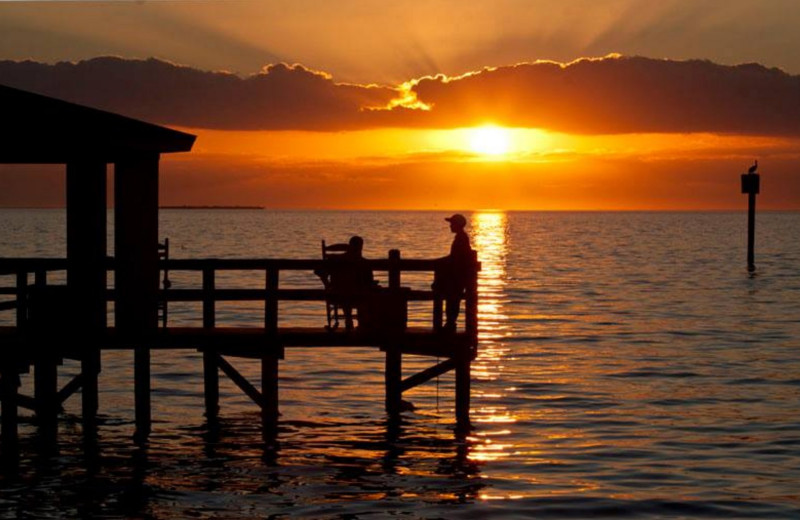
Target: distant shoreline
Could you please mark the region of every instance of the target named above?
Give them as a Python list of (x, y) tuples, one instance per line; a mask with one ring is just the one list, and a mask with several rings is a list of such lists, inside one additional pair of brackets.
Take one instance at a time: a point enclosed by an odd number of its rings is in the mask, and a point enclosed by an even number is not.
[(265, 206), (252, 206), (230, 205), (183, 205), (179, 206), (160, 206), (159, 209), (197, 210), (263, 210)]

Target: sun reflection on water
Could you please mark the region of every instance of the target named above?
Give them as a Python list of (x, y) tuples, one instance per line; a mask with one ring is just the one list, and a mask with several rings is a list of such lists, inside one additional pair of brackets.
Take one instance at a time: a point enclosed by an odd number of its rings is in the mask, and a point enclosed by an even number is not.
[[(514, 424), (517, 419), (514, 413), (503, 404), (506, 395), (495, 390), (490, 393), (482, 392), (480, 382), (497, 380), (502, 376), (507, 360), (508, 349), (503, 340), (509, 335), (508, 316), (505, 309), (507, 303), (506, 288), (507, 281), (506, 264), (508, 249), (508, 219), (504, 212), (491, 211), (472, 214), (471, 221), (473, 243), (482, 266), (479, 278), (479, 354), (472, 367), (473, 378), (478, 382), (473, 388), (473, 406), (471, 412), (472, 420), (477, 424)], [(489, 462), (508, 457), (513, 451), (514, 445), (497, 440), (512, 434), (508, 429), (485, 431), (476, 437), (469, 456), (472, 461)]]

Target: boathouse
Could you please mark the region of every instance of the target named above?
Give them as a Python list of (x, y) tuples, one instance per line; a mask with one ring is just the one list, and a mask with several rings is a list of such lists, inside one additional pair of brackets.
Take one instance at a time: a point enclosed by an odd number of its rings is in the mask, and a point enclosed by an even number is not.
[[(131, 335), (145, 335), (157, 327), (157, 305), (159, 285), (158, 247), (158, 199), (159, 161), (162, 153), (191, 151), (195, 136), (119, 115), (0, 85), (0, 106), (2, 134), (0, 141), (0, 164), (66, 164), (66, 214), (67, 218), (66, 293), (56, 296), (55, 291), (41, 291), (40, 298), (59, 299), (56, 323), (70, 329), (59, 331), (55, 323), (45, 324), (30, 334), (52, 333), (62, 343), (69, 341), (80, 344), (81, 377), (74, 385), (82, 387), (84, 418), (92, 419), (97, 409), (97, 374), (100, 369), (100, 350), (106, 327), (107, 273), (107, 165), (114, 164), (114, 262), (113, 269), (115, 292), (114, 320), (117, 329)], [(2, 412), (3, 434), (11, 436), (16, 413), (11, 398), (16, 379), (10, 375), (17, 367), (10, 366), (13, 359), (24, 368), (30, 362), (40, 361), (36, 367), (40, 402), (50, 408), (55, 404), (44, 396), (55, 391), (55, 357), (44, 360), (37, 350), (16, 345), (19, 352), (10, 352), (10, 345), (2, 346), (4, 399)], [(148, 349), (137, 349), (137, 391), (149, 392)], [(3, 272), (16, 271), (19, 277), (27, 277), (27, 270), (38, 266), (23, 259), (4, 261)], [(25, 311), (36, 295), (26, 294), (19, 298), (18, 327), (29, 325)], [(39, 284), (44, 286), (45, 263), (32, 272), (40, 274)], [(39, 408), (36, 415), (52, 416), (54, 411)], [(41, 303), (39, 310), (57, 305)], [(149, 414), (149, 410), (137, 409), (137, 414)]]

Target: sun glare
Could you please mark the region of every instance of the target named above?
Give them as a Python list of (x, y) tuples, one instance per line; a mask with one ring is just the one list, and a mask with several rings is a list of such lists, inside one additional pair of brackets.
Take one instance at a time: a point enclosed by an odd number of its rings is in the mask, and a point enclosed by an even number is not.
[(470, 149), (476, 153), (493, 156), (499, 156), (508, 153), (510, 146), (510, 135), (508, 129), (490, 125), (474, 128), (470, 133)]

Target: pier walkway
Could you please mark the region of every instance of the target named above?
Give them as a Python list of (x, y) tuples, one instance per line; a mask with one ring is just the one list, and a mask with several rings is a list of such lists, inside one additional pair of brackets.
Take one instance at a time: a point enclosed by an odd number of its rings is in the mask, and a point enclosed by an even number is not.
[[(150, 351), (158, 349), (186, 349), (202, 351), (205, 407), (207, 419), (215, 420), (219, 413), (219, 375), (227, 376), (260, 407), (265, 438), (276, 435), (279, 415), (279, 366), (286, 348), (360, 346), (376, 348), (385, 354), (385, 408), (390, 415), (402, 411), (402, 393), (452, 370), (455, 374), (455, 411), (457, 427), (469, 426), (470, 366), (478, 348), (477, 275), (481, 265), (476, 261), (470, 268), (459, 326), (455, 332), (443, 330), (443, 297), (429, 288), (435, 271), (442, 268), (442, 260), (402, 259), (398, 250), (391, 250), (387, 259), (363, 260), (359, 265), (384, 275), (385, 285), (357, 295), (363, 312), (356, 328), (325, 326), (325, 303), (338, 296), (329, 289), (281, 285), (281, 279), (330, 268), (330, 260), (282, 259), (161, 259), (159, 268), (173, 278), (196, 280), (153, 292), (159, 300), (150, 302), (152, 326), (124, 332), (108, 322), (112, 314), (105, 313), (105, 323), (82, 319), (81, 297), (64, 284), (53, 284), (47, 280), (64, 279), (68, 270), (67, 259), (0, 258), (0, 317), (5, 316), (7, 325), (0, 327), (0, 401), (2, 405), (2, 450), (10, 451), (18, 442), (18, 406), (34, 410), (40, 428), (54, 430), (62, 403), (80, 390), (85, 431), (93, 431), (98, 407), (98, 375), (101, 369), (101, 351), (125, 349), (134, 351), (136, 436), (142, 440), (151, 432)], [(243, 327), (218, 324), (219, 305), (235, 302), (263, 303), (263, 322), (258, 326)], [(231, 363), (230, 358), (256, 359), (261, 361), (261, 379), (259, 387), (246, 379)], [(403, 377), (403, 355), (427, 356), (438, 360), (424, 371)], [(80, 360), (81, 372), (62, 388), (58, 388), (57, 371), (64, 359)], [(223, 281), (245, 270), (264, 281), (258, 288), (223, 287)], [(294, 316), (298, 302), (318, 302), (320, 326), (308, 326), (308, 304), (304, 316)], [(178, 326), (172, 326), (166, 317), (171, 305), (183, 303), (197, 309), (194, 317), (182, 309)], [(34, 396), (23, 395), (18, 392), (20, 377), (33, 376)], [(119, 298), (110, 282), (105, 293), (106, 309)], [(407, 326), (409, 304), (416, 305), (412, 326)], [(115, 272), (114, 258), (107, 259), (107, 276)], [(421, 287), (404, 287), (404, 276), (412, 280)]]

